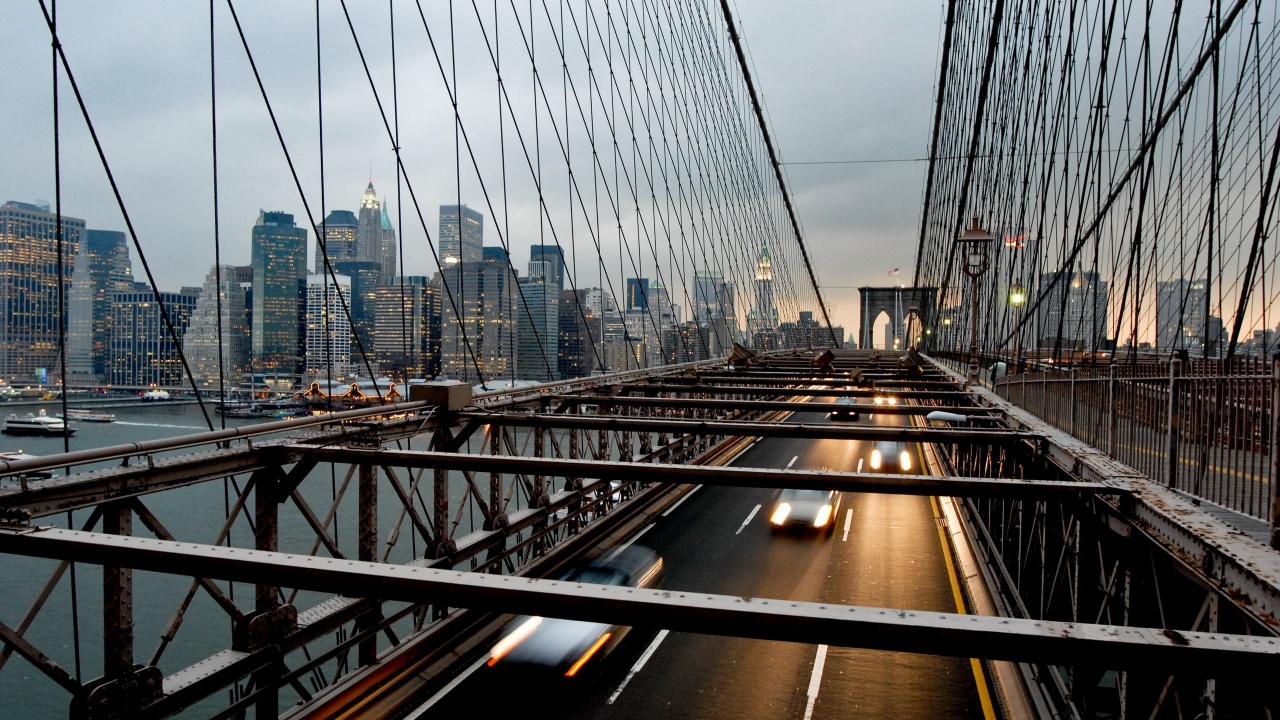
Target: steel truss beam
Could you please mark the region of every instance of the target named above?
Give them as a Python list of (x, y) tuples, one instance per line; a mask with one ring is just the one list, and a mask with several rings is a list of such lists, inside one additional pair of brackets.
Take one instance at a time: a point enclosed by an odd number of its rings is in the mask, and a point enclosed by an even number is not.
[[(744, 400), (709, 398), (661, 397), (569, 395), (557, 395), (550, 398), (553, 403), (559, 403), (561, 407), (592, 405), (619, 407), (675, 408), (690, 409), (761, 411), (830, 412), (833, 408), (832, 403), (776, 400)], [(918, 415), (936, 411), (942, 411), (986, 417), (990, 416), (989, 409), (965, 405), (910, 405), (906, 404), (884, 405), (857, 403), (843, 406), (841, 410), (890, 415)], [(823, 394), (809, 392), (805, 395)]]
[[(461, 417), (476, 421), (513, 427), (609, 430), (632, 432), (667, 432), (675, 434), (829, 439), (894, 440), (909, 442), (972, 442), (990, 444), (1023, 441), (1040, 441), (1042, 437), (1032, 433), (999, 429), (967, 429), (866, 425), (847, 425), (784, 423), (757, 421), (680, 420), (660, 418), (514, 413), (462, 413)], [(929, 409), (914, 405), (914, 409)]]
[(447, 606), (664, 628), (677, 631), (941, 655), (1072, 665), (1105, 663), (1115, 668), (1159, 666), (1173, 672), (1247, 673), (1265, 677), (1280, 673), (1280, 643), (1275, 638), (1027, 620), (739, 597), (689, 592), (625, 588), (324, 558), (48, 528), (0, 529), (0, 552), (97, 564), (119, 564), (142, 570), (185, 575), (194, 574), (237, 582), (284, 584), (321, 592), (340, 592), (356, 587), (380, 599), (416, 602), (428, 596)]
[(826, 384), (824, 380), (790, 382), (786, 387), (760, 386), (741, 384), (694, 384), (646, 383), (616, 387), (615, 391), (629, 393), (699, 393), (715, 395), (771, 396), (862, 397), (873, 397), (877, 396), (919, 399), (955, 400), (968, 397), (968, 393), (960, 389), (942, 390), (884, 390), (867, 388), (847, 389), (832, 389), (820, 387), (795, 387), (794, 385), (810, 382), (816, 385)]
[(353, 448), (315, 448), (308, 450), (317, 461), (480, 472), (498, 472), (580, 478), (601, 478), (631, 481), (716, 485), (763, 488), (828, 489), (844, 491), (928, 496), (1057, 498), (1104, 493), (1122, 495), (1126, 492), (1109, 484), (1097, 483), (882, 474), (759, 469), (751, 468), (695, 466), (506, 456), (480, 456), (426, 451), (357, 449)]

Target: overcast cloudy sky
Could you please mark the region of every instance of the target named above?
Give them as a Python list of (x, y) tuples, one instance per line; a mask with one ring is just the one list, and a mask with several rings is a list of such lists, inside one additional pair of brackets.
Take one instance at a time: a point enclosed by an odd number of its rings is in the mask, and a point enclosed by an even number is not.
[[(807, 241), (836, 321), (852, 334), (857, 327), (857, 286), (889, 284), (888, 271), (900, 266), (904, 280), (911, 275), (926, 162), (800, 163), (915, 159), (926, 155), (943, 14), (941, 0), (915, 2), (735, 0), (733, 6), (786, 172)], [(59, 31), (146, 256), (163, 290), (200, 284), (214, 261), (210, 160), (208, 10), (204, 3), (59, 1)], [(223, 262), (245, 264), (249, 258), (249, 233), (259, 209), (280, 209), (304, 217), (301, 201), (280, 152), (224, 4), (218, 3), (219, 195)], [(0, 139), (5, 149), (0, 168), (0, 200), (52, 201), (54, 194), (50, 41), (37, 0), (7, 1), (0, 10), (0, 67), (5, 67), (4, 101), (0, 103)], [(389, 145), (349, 38), (339, 8), (324, 1), (325, 51), (325, 169), (327, 208), (355, 209), (369, 176), (394, 205), (395, 178)], [(313, 6), (312, 2), (242, 2), (237, 8), (310, 198), (318, 197)], [(65, 214), (85, 218), (92, 228), (126, 229), (66, 85), (62, 102), (62, 201)], [(431, 144), (447, 144), (453, 158), (449, 110), (406, 95), (400, 109), (406, 136), (404, 153), (429, 152)], [(434, 267), (406, 196), (402, 226), (409, 274), (429, 274)], [(455, 201), (453, 178), (446, 173), (414, 182), (433, 232), (436, 205)], [(362, 28), (386, 24), (386, 2), (348, 2)], [(460, 102), (467, 101), (468, 62), (474, 62), (478, 86), (488, 58), (459, 50)], [(397, 47), (403, 68), (434, 63), (424, 41)], [(414, 4), (396, 3), (397, 23), (420, 22)], [(423, 2), (429, 17), (445, 17), (445, 4)], [(376, 67), (387, 49), (368, 48)], [(471, 12), (469, 3), (454, 6), (457, 13)]]

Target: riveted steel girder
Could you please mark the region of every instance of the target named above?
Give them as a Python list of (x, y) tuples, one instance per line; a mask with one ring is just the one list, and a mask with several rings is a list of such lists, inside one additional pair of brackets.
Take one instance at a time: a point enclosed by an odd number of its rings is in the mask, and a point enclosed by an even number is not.
[(413, 602), (429, 596), (451, 606), (621, 624), (662, 627), (677, 631), (943, 655), (1071, 665), (1162, 667), (1171, 672), (1248, 672), (1268, 676), (1280, 671), (1280, 642), (1277, 638), (1015, 619), (673, 591), (617, 587), (315, 557), (48, 528), (0, 531), (0, 552), (94, 563), (118, 563), (149, 571), (200, 575), (241, 582), (276, 582), (322, 592), (348, 592), (353, 588), (380, 598)]
[(932, 496), (997, 497), (1059, 498), (1097, 493), (1125, 494), (1123, 490), (1103, 483), (1096, 483), (908, 475), (697, 466), (505, 456), (480, 456), (409, 450), (372, 450), (348, 448), (315, 448), (310, 451), (319, 460), (359, 464), (372, 463), (394, 466), (480, 472), (493, 471), (573, 477), (603, 478), (630, 481), (698, 484), (764, 488), (831, 489), (843, 491)]
[[(561, 406), (606, 405), (613, 407), (631, 407), (709, 409), (752, 411), (828, 412), (836, 408), (828, 402), (767, 400), (750, 400), (707, 398), (661, 397), (571, 395), (557, 395), (550, 398)], [(856, 403), (838, 407), (843, 411), (892, 415), (922, 415), (937, 411), (980, 416), (990, 416), (990, 409), (964, 405), (878, 405), (871, 403)], [(809, 392), (804, 395), (822, 394)]]

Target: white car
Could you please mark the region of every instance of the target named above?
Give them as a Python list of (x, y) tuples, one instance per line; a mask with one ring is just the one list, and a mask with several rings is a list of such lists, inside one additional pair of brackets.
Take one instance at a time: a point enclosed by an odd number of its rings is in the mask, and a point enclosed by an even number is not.
[(833, 404), (833, 408), (828, 414), (828, 418), (834, 420), (848, 419), (849, 420), (858, 420), (860, 415), (856, 408), (856, 402), (855, 398), (849, 397), (838, 397)]
[(872, 471), (881, 472), (909, 473), (912, 469), (913, 463), (911, 455), (904, 442), (891, 440), (882, 440), (876, 442), (871, 454), (869, 463)]
[(788, 530), (803, 533), (824, 533), (829, 535), (833, 532), (840, 504), (840, 492), (828, 490), (811, 490), (785, 489), (780, 492), (770, 516), (771, 529), (776, 533)]
[[(630, 628), (603, 623), (534, 616), (522, 616), (511, 622), (509, 632), (491, 649), (488, 666), (516, 667), (521, 666), (543, 672), (555, 672), (568, 679), (577, 676), (593, 658), (602, 658), (614, 649)], [(630, 545), (565, 576), (565, 581), (642, 588), (656, 586), (662, 573), (663, 560), (649, 548)]]

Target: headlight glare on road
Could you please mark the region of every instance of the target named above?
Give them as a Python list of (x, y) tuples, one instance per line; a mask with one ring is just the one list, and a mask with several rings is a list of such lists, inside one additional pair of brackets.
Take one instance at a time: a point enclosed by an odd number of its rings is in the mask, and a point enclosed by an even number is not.
[(879, 448), (872, 451), (870, 459), (870, 467), (874, 470), (880, 469), (882, 462), (882, 456)]
[(903, 450), (900, 456), (900, 466), (902, 471), (911, 471), (912, 461), (909, 451)]
[(495, 645), (491, 651), (491, 656), (487, 664), (493, 666), (512, 650), (531, 635), (541, 623), (544, 618), (535, 616), (527, 619), (512, 632)]
[(783, 502), (776, 507), (770, 518), (770, 522), (775, 525), (780, 525), (784, 523), (789, 515), (791, 510), (790, 504)]

